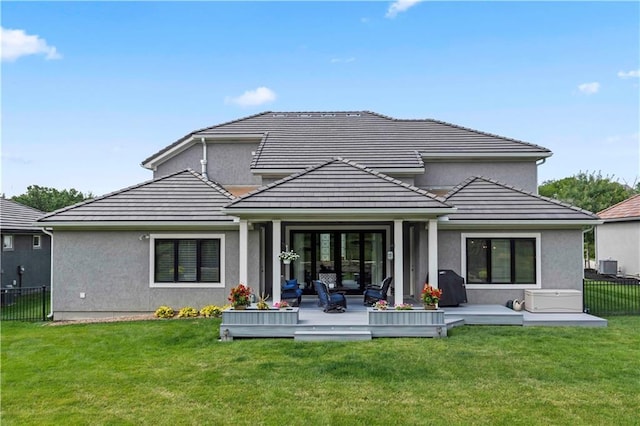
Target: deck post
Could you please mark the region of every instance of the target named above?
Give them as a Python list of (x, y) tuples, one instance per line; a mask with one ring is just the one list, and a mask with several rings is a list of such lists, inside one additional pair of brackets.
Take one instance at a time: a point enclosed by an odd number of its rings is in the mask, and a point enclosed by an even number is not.
[(394, 243), (394, 274), (393, 278), (394, 286), (394, 305), (404, 304), (404, 290), (403, 267), (403, 261), (404, 257), (403, 250), (403, 220), (394, 220), (394, 235), (393, 239)]
[(428, 223), (428, 268), (429, 284), (436, 288), (439, 288), (438, 281), (438, 233), (437, 219), (430, 219)]
[(273, 220), (272, 223), (272, 271), (272, 298), (273, 302), (280, 302), (281, 298), (281, 263), (278, 255), (281, 251), (281, 220)]
[(239, 254), (238, 258), (239, 262), (239, 283), (244, 283), (242, 284), (248, 285), (248, 224), (247, 220), (241, 219), (239, 222)]

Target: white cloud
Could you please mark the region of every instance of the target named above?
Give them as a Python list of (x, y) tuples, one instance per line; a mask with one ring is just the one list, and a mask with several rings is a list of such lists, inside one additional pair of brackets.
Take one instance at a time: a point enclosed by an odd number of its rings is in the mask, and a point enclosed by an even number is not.
[(399, 12), (404, 12), (415, 5), (422, 0), (397, 0), (389, 6), (385, 17), (392, 19), (396, 17)]
[(20, 57), (30, 55), (36, 55), (40, 54), (45, 55), (46, 60), (60, 59), (61, 55), (57, 51), (56, 47), (48, 45), (45, 40), (36, 35), (29, 35), (23, 30), (19, 30), (0, 28), (1, 50), (1, 57), (2, 61), (14, 61)]
[(624, 71), (620, 71), (617, 73), (618, 77), (625, 79), (630, 78), (639, 78), (640, 76), (640, 69), (636, 70), (631, 70), (626, 72)]
[(594, 94), (598, 92), (600, 88), (600, 83), (596, 82), (591, 82), (589, 83), (580, 84), (577, 88), (583, 93), (589, 95)]
[(355, 61), (357, 59), (354, 57), (351, 57), (343, 59), (341, 58), (333, 58), (329, 61), (332, 63), (350, 63)]
[(274, 101), (276, 98), (276, 93), (270, 89), (266, 87), (258, 87), (257, 89), (245, 91), (243, 94), (237, 97), (225, 97), (225, 103), (230, 104), (235, 104), (241, 106), (255, 106)]

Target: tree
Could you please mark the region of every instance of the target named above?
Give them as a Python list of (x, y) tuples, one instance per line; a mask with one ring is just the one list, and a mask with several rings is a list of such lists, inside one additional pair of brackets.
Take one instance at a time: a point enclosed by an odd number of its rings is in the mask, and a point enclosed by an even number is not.
[[(601, 211), (630, 197), (635, 193), (640, 192), (640, 183), (634, 189), (616, 181), (610, 176), (603, 177), (601, 172), (581, 172), (577, 175), (557, 180), (545, 181), (538, 189), (540, 195), (556, 199), (595, 213)], [(585, 236), (585, 262), (591, 258), (590, 253), (594, 253), (594, 232), (587, 232)]]
[(12, 200), (22, 204), (45, 212), (49, 212), (57, 210), (67, 206), (72, 205), (95, 196), (90, 192), (84, 194), (74, 189), (66, 190), (58, 190), (54, 188), (42, 187), (36, 185), (28, 186), (27, 193), (12, 197)]

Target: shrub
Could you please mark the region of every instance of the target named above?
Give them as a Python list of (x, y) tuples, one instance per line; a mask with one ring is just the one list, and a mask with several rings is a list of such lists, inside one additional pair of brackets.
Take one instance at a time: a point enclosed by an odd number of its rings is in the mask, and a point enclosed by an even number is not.
[(222, 314), (222, 308), (219, 307), (214, 305), (210, 305), (203, 307), (200, 311), (200, 315), (201, 315), (208, 318), (212, 317), (215, 318), (219, 318)]
[(155, 311), (154, 315), (159, 318), (172, 318), (175, 314), (174, 310), (170, 307), (166, 306), (161, 306)]
[(180, 318), (197, 317), (199, 314), (198, 310), (192, 307), (187, 306), (180, 309), (178, 316)]

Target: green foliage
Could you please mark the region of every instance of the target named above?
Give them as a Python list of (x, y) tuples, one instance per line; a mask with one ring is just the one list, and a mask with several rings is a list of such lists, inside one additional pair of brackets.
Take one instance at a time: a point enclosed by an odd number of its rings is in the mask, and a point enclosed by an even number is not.
[(207, 318), (218, 318), (222, 316), (222, 308), (219, 307), (215, 305), (210, 305), (203, 307), (200, 311), (200, 315), (201, 315)]
[(199, 315), (199, 311), (197, 309), (187, 306), (189, 307), (184, 307), (180, 309), (177, 316), (180, 318), (183, 318), (196, 317)]
[(12, 197), (12, 200), (27, 206), (46, 212), (54, 211), (80, 202), (94, 197), (91, 192), (84, 194), (74, 189), (66, 190), (58, 190), (54, 188), (42, 187), (35, 185), (27, 187), (27, 193)]
[[(557, 180), (545, 181), (538, 189), (540, 195), (559, 200), (594, 213), (601, 211), (628, 198), (640, 190), (640, 183), (637, 184), (635, 189), (615, 181), (612, 176), (602, 176), (601, 172), (581, 172), (577, 175)], [(585, 260), (591, 259), (594, 253), (594, 232), (587, 232), (585, 236)]]
[(155, 311), (154, 315), (159, 318), (172, 318), (175, 314), (174, 310), (170, 307), (166, 306), (161, 306)]
[(596, 213), (628, 198), (640, 189), (640, 184), (637, 185), (635, 190), (614, 180), (612, 176), (602, 176), (601, 172), (582, 172), (577, 175), (557, 180), (545, 181), (539, 188), (539, 194), (548, 197), (563, 201), (586, 210)]

